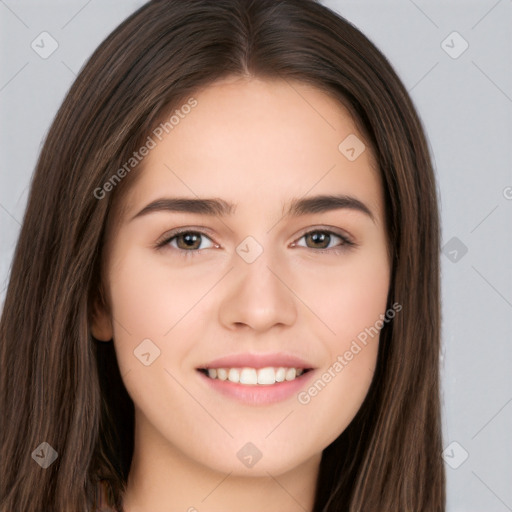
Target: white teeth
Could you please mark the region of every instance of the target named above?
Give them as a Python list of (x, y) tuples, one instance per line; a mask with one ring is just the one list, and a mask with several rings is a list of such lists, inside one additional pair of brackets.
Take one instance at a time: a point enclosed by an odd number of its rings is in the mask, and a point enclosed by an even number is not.
[(296, 376), (296, 370), (295, 368), (291, 368), (286, 371), (286, 380), (289, 381), (294, 380)]
[(267, 367), (259, 369), (245, 367), (243, 368), (226, 368), (208, 369), (207, 374), (211, 379), (228, 380), (234, 383), (238, 383), (246, 385), (271, 385), (285, 381), (291, 381), (300, 376), (304, 373), (304, 369), (300, 368), (271, 367)]
[(230, 381), (236, 383), (238, 383), (240, 379), (240, 374), (239, 370), (235, 368), (231, 368), (230, 370), (229, 368), (228, 379)]
[(251, 368), (243, 368), (240, 374), (239, 382), (243, 384), (253, 385), (257, 383), (259, 379), (256, 370)]
[(285, 379), (286, 372), (285, 368), (281, 368), (283, 367), (279, 368), (278, 369), (275, 376), (276, 383), (277, 382), (283, 382)]
[(270, 385), (275, 383), (276, 382), (275, 375), (275, 371), (273, 367), (266, 367), (268, 368), (263, 368), (258, 370), (257, 375), (257, 383), (263, 385)]

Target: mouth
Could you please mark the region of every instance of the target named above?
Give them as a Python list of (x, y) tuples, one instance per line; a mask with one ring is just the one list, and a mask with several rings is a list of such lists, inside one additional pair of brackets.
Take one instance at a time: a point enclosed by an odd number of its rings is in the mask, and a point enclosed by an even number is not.
[(241, 367), (197, 368), (197, 371), (202, 373), (211, 380), (224, 381), (247, 386), (270, 386), (285, 382), (291, 382), (299, 379), (309, 372), (314, 368), (292, 367), (285, 367), (281, 366), (277, 367), (268, 366), (263, 368)]
[(247, 353), (230, 354), (201, 364), (196, 370), (200, 380), (210, 392), (218, 393), (229, 399), (249, 406), (265, 406), (292, 399), (302, 389), (307, 386), (317, 372), (311, 362), (297, 355), (285, 352), (267, 353), (245, 352)]

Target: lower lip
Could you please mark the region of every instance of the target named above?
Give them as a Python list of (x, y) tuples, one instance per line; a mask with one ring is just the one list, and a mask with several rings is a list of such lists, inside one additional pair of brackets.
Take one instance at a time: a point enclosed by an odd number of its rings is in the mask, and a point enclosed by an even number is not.
[(285, 381), (269, 385), (247, 385), (236, 383), (226, 380), (212, 379), (201, 372), (197, 371), (201, 379), (214, 390), (228, 397), (245, 404), (256, 405), (265, 405), (283, 401), (298, 393), (310, 380), (315, 371), (313, 369), (290, 381)]

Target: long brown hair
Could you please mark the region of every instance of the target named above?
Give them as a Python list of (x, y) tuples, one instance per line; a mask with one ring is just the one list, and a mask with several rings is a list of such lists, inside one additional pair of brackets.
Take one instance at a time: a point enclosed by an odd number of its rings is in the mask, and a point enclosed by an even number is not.
[[(111, 343), (97, 343), (90, 331), (91, 307), (98, 295), (104, 229), (114, 200), (143, 167), (135, 169), (107, 194), (103, 187), (141, 146), (158, 122), (182, 101), (219, 78), (236, 75), (293, 80), (311, 84), (335, 97), (349, 110), (376, 157), (384, 186), (388, 239), (392, 254), (392, 274), (387, 306), (399, 302), (403, 311), (381, 329), (377, 368), (366, 399), (350, 426), (323, 452), (313, 512), (445, 511), (445, 476), (442, 455), (439, 386), (440, 320), (439, 253), (439, 224), (434, 174), (423, 128), (409, 96), (388, 61), (368, 39), (345, 19), (314, 0), (154, 0), (141, 7), (107, 37), (83, 68), (66, 97), (48, 133), (38, 161), (12, 267), (0, 327), (1, 370), (0, 501), (1, 512), (86, 512), (94, 505), (98, 479), (109, 482), (112, 504), (119, 508), (133, 453), (133, 404), (123, 385)], [(47, 456), (45, 441), (58, 453), (56, 460), (44, 470), (31, 455), (38, 447)]]

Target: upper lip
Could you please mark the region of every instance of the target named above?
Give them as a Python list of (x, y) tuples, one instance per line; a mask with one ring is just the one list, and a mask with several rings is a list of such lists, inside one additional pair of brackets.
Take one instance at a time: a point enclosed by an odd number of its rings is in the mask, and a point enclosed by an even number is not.
[(283, 367), (294, 368), (311, 369), (312, 365), (300, 357), (291, 354), (279, 353), (258, 354), (256, 353), (242, 353), (221, 357), (213, 360), (199, 368), (239, 368), (248, 367), (258, 369), (268, 367)]

